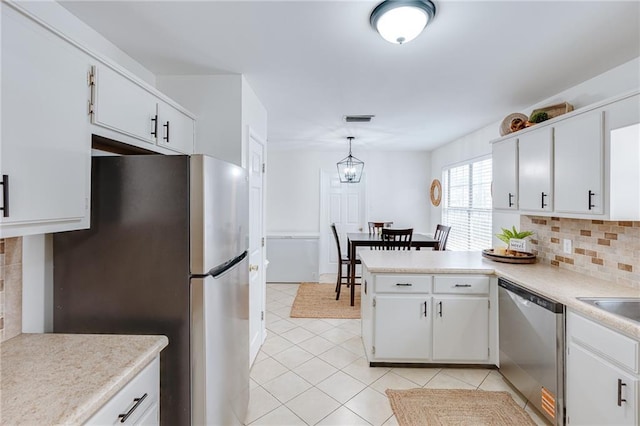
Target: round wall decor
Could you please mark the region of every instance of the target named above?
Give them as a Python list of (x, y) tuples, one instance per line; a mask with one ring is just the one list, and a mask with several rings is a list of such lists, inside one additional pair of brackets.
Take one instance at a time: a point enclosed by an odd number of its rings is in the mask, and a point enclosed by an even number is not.
[(431, 184), (430, 189), (430, 197), (432, 204), (436, 207), (440, 205), (442, 196), (442, 189), (440, 181), (438, 179), (434, 179)]

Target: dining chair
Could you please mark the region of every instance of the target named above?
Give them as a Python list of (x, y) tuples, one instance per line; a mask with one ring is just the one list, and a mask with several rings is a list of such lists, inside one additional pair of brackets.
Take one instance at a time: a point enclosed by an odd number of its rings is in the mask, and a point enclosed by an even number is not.
[(381, 229), (386, 228), (387, 228), (393, 225), (393, 221), (383, 222), (373, 222), (369, 221), (368, 224), (369, 234), (372, 235), (380, 232)]
[(435, 231), (434, 235), (434, 239), (439, 240), (433, 250), (443, 251), (446, 250), (446, 246), (449, 234), (452, 227), (438, 224)]
[[(336, 293), (336, 300), (339, 300), (341, 288), (342, 284), (350, 285), (349, 281), (351, 274), (351, 260), (348, 254), (343, 257), (340, 242), (335, 223), (331, 223), (331, 227), (334, 237), (336, 245), (338, 258), (338, 267), (336, 287), (335, 291)], [(347, 271), (346, 275), (343, 275), (343, 267), (345, 264), (347, 267)], [(355, 264), (361, 264), (361, 260), (357, 258), (355, 260)], [(360, 278), (358, 275), (354, 278)]]
[(413, 228), (399, 229), (383, 228), (381, 234), (382, 243), (385, 250), (410, 250), (411, 246), (412, 236), (413, 232)]

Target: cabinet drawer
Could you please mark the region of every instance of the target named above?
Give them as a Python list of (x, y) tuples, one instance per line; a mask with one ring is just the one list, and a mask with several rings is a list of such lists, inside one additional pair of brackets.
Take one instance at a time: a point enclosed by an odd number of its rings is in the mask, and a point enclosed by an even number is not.
[(571, 340), (579, 343), (590, 348), (631, 371), (638, 372), (638, 365), (639, 347), (640, 343), (581, 316), (574, 313), (570, 312), (568, 316), (568, 333)]
[(438, 276), (434, 277), (434, 293), (447, 294), (488, 294), (490, 279), (488, 276), (469, 276), (459, 275), (457, 276)]
[[(129, 424), (140, 424), (141, 418), (147, 421), (156, 417), (153, 410), (157, 411), (157, 407), (159, 400), (159, 357), (157, 357), (114, 396), (87, 421), (86, 425)], [(121, 422), (120, 415), (130, 413), (126, 421)]]
[(377, 275), (375, 283), (375, 291), (379, 293), (430, 293), (431, 291), (432, 276), (422, 275)]

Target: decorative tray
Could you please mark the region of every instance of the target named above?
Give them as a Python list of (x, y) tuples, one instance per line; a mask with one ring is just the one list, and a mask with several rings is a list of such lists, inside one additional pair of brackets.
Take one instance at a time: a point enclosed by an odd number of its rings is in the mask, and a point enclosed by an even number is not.
[(536, 262), (536, 256), (532, 253), (524, 252), (520, 252), (516, 255), (505, 255), (495, 254), (493, 249), (486, 249), (482, 251), (482, 256), (491, 260), (498, 262), (517, 264), (531, 264)]

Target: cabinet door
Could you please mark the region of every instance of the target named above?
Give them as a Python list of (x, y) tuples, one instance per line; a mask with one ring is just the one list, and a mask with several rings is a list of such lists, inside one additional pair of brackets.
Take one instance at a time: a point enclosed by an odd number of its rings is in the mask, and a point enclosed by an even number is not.
[(518, 210), (518, 196), (517, 192), (518, 186), (518, 177), (517, 173), (518, 167), (518, 138), (509, 139), (494, 143), (492, 149), (492, 171), (493, 175), (492, 184), (493, 209)]
[(157, 98), (137, 84), (109, 67), (103, 65), (96, 68), (95, 73), (95, 91), (93, 123), (148, 143), (156, 144), (156, 135), (160, 134), (161, 127), (157, 120)]
[(433, 320), (433, 361), (486, 361), (489, 357), (489, 299), (485, 297), (471, 297), (434, 297)]
[[(84, 425), (90, 426), (95, 425), (121, 424), (146, 425), (158, 425), (159, 416), (160, 372), (160, 364), (159, 355), (139, 373), (96, 412)], [(126, 422), (121, 422), (121, 417), (124, 413), (128, 414)]]
[(604, 148), (603, 125), (603, 110), (597, 110), (559, 122), (554, 127), (554, 199), (555, 211), (565, 213), (602, 214), (604, 201), (603, 196), (603, 152)]
[(553, 151), (552, 127), (549, 126), (535, 131), (531, 131), (520, 136), (518, 147), (518, 165), (519, 181), (518, 204), (520, 210), (535, 211), (553, 211), (552, 159)]
[(377, 295), (375, 299), (375, 309), (374, 342), (376, 359), (403, 360), (429, 360), (431, 350), (431, 297), (424, 295)]
[[(581, 346), (570, 343), (567, 359), (567, 384), (567, 408), (568, 424), (583, 425), (638, 425), (638, 380), (599, 358)], [(619, 398), (627, 401), (619, 401)]]
[(2, 118), (2, 150), (0, 160), (1, 174), (9, 176), (9, 185), (4, 187), (8, 194), (7, 217), (0, 217), (3, 237), (86, 228), (89, 224), (90, 160), (91, 143), (89, 134), (88, 107), (90, 92), (87, 78), (90, 67), (89, 58), (78, 49), (3, 3), (2, 8)]
[(194, 120), (172, 106), (164, 102), (160, 101), (158, 104), (158, 117), (160, 130), (158, 136), (157, 145), (185, 154), (192, 154), (194, 149)]
[(372, 276), (368, 271), (365, 266), (363, 266), (361, 290), (361, 334), (367, 357), (370, 361), (373, 357), (372, 355), (373, 339), (373, 300), (372, 296), (373, 286), (373, 280)]

